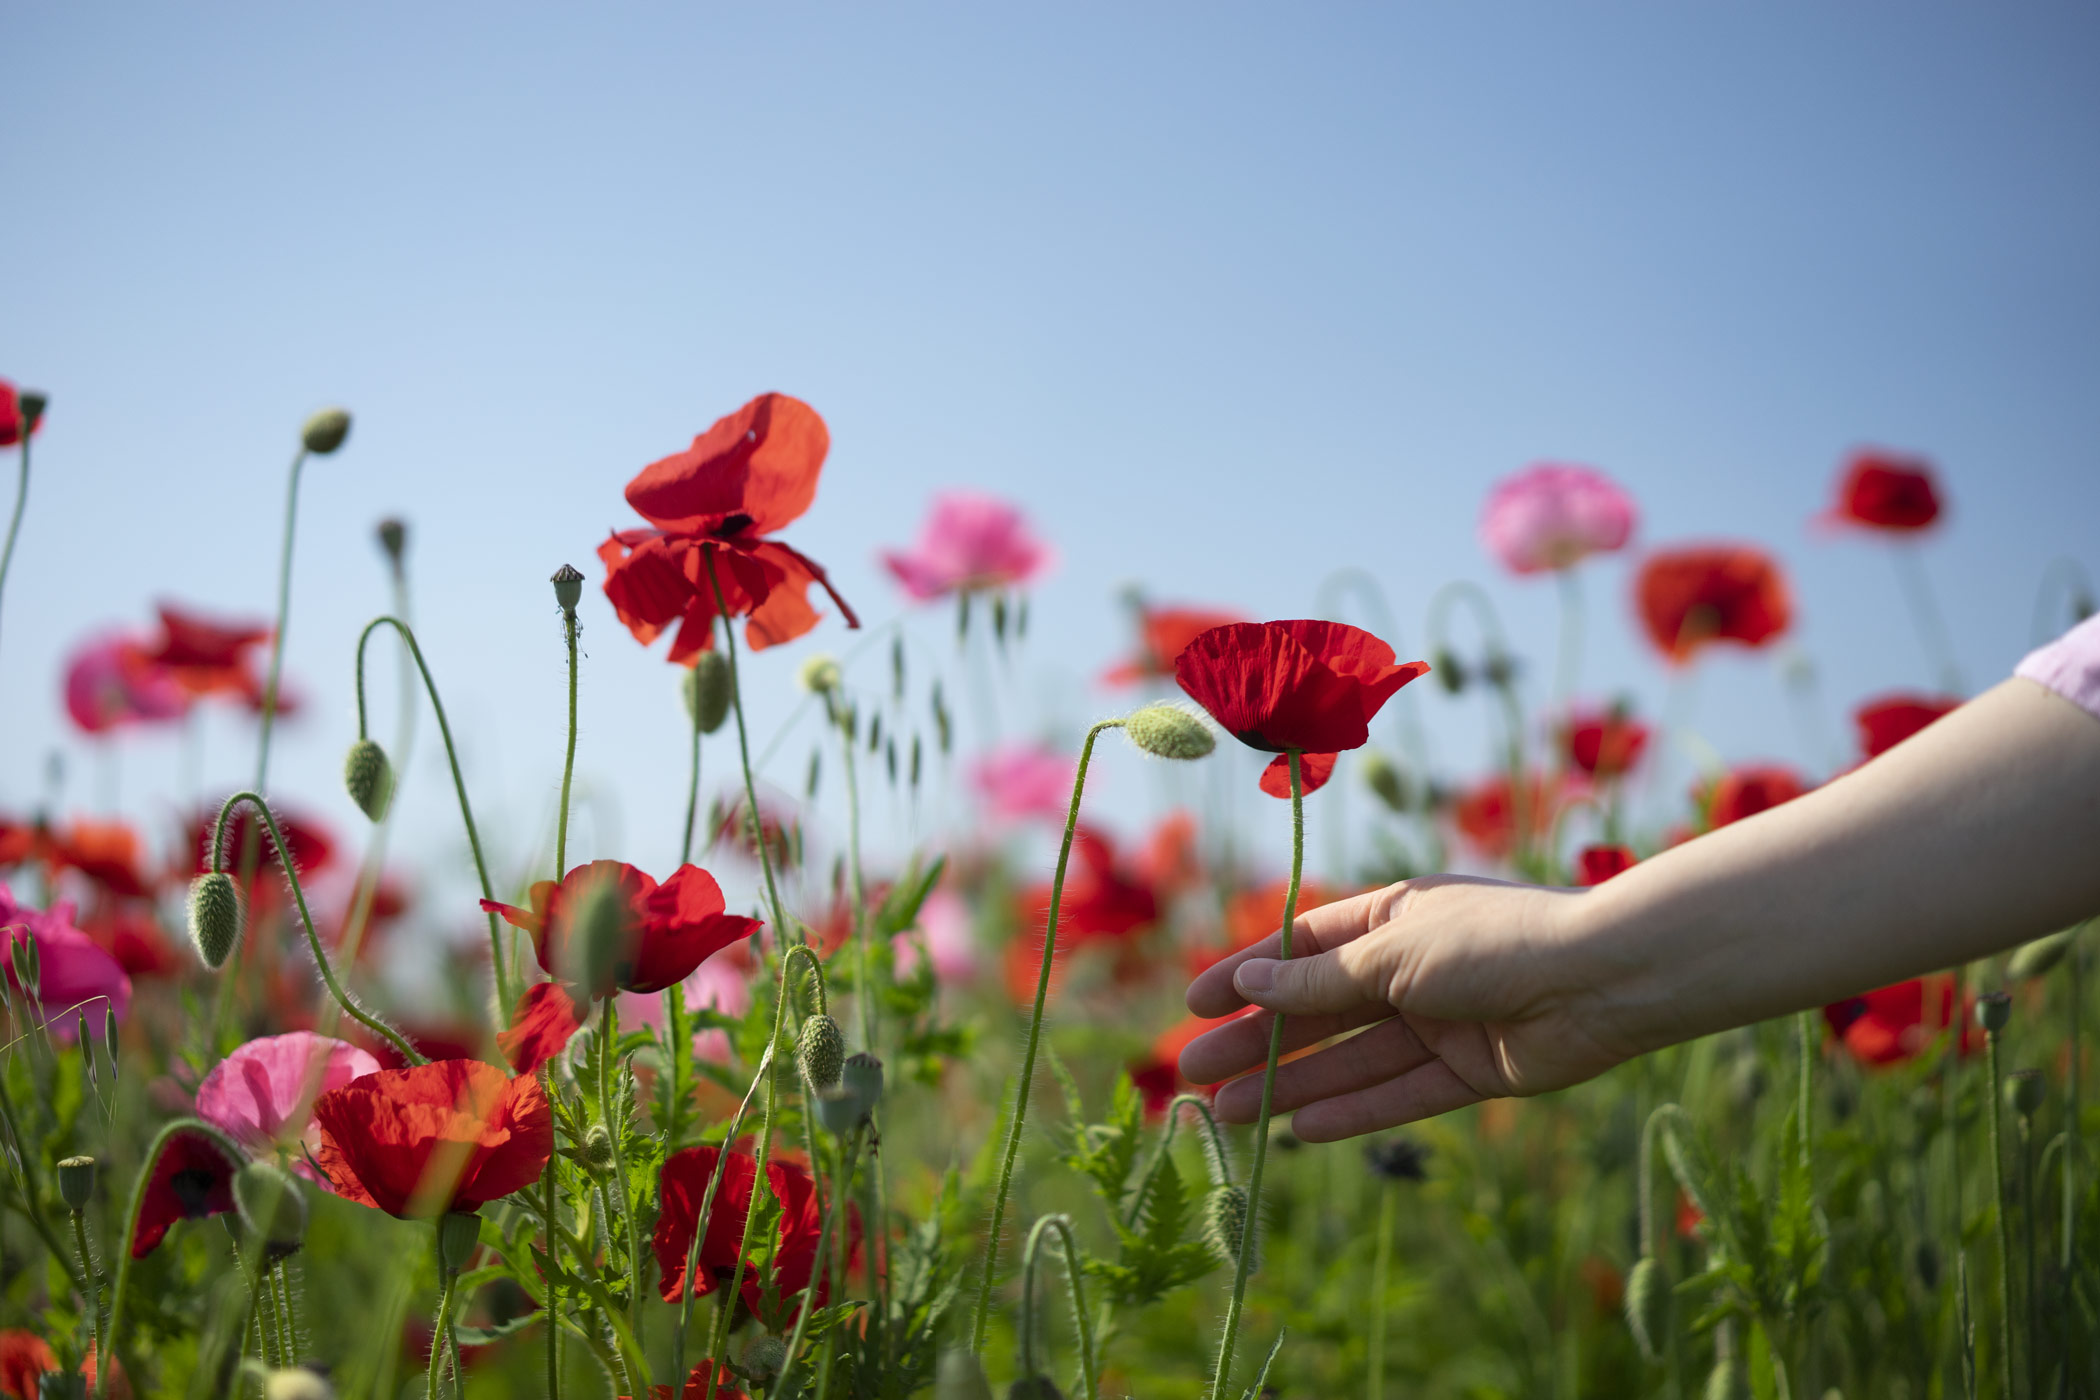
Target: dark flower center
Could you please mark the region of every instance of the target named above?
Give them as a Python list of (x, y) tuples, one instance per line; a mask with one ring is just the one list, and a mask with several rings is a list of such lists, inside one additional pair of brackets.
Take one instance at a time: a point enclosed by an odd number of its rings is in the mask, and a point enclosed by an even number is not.
[(753, 523), (752, 517), (744, 513), (736, 513), (723, 518), (712, 532), (718, 538), (733, 539), (751, 527)]
[(192, 1219), (202, 1218), (210, 1213), (210, 1196), (219, 1176), (208, 1169), (192, 1167), (179, 1170), (171, 1174), (170, 1187), (186, 1217)]

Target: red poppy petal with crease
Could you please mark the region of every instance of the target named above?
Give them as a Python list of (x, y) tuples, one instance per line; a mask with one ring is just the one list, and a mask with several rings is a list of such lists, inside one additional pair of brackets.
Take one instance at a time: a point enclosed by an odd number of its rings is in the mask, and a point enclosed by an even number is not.
[(658, 992), (684, 979), (707, 958), (738, 941), (752, 936), (762, 925), (757, 919), (724, 913), (725, 901), (715, 877), (690, 863), (682, 867), (647, 897), (645, 929), (633, 968), (624, 984), (627, 990), (640, 993)]
[[(1301, 755), (1300, 778), (1302, 794), (1309, 794), (1325, 785), (1331, 777), (1340, 755), (1332, 753), (1306, 753)], [(1260, 788), (1265, 794), (1284, 799), (1291, 798), (1288, 754), (1276, 757), (1265, 768), (1260, 778)]]
[(694, 590), (683, 569), (678, 548), (652, 532), (627, 532), (613, 534), (597, 550), (606, 572), (602, 587), (619, 620), (643, 646), (653, 642), (667, 626), (681, 618), (694, 601)]
[(762, 535), (778, 530), (804, 513), (812, 503), (829, 445), (828, 429), (810, 405), (782, 393), (759, 395), (697, 436), (689, 449), (654, 462), (630, 481), (625, 497), (639, 513), (663, 530), (686, 532), (712, 530), (740, 516), (749, 518), (744, 531)]
[(530, 1075), (563, 1050), (588, 1015), (589, 1004), (578, 1000), (565, 985), (553, 981), (534, 984), (520, 997), (508, 1030), (497, 1033), (496, 1042), (516, 1075)]
[[(403, 1218), (447, 1210), (468, 1211), (536, 1182), (554, 1146), (551, 1108), (536, 1079), (512, 1076), (478, 1060), (447, 1060), (403, 1069), (378, 1071), (319, 1097), (313, 1110), (323, 1138), (315, 1159), (340, 1193)], [(433, 1174), (448, 1170), (455, 1175), (449, 1192), (433, 1188)]]
[(200, 1130), (186, 1129), (175, 1132), (163, 1146), (140, 1202), (131, 1252), (133, 1258), (142, 1258), (154, 1249), (177, 1220), (203, 1218), (233, 1210), (232, 1181), (243, 1162), (226, 1151), (213, 1136)]
[(1298, 619), (1256, 624), (1235, 624), (1213, 629), (1192, 639), (1176, 660), (1175, 673), (1180, 686), (1245, 744), (1269, 751), (1336, 752), (1361, 747), (1368, 740), (1368, 721), (1395, 691), (1429, 669), (1422, 661), (1396, 667), (1390, 647), (1370, 634), (1344, 624)]

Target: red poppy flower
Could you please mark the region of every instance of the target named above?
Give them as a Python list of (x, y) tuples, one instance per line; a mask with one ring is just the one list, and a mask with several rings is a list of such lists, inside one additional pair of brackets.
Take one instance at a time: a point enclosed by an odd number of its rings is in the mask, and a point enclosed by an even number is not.
[(232, 1180), (244, 1161), (228, 1152), (213, 1135), (197, 1129), (181, 1129), (170, 1136), (156, 1160), (140, 1204), (134, 1232), (132, 1257), (141, 1258), (154, 1249), (177, 1220), (201, 1220), (233, 1209)]
[(621, 621), (646, 646), (674, 622), (681, 624), (668, 659), (684, 665), (712, 646), (712, 623), (719, 610), (707, 566), (712, 558), (729, 616), (747, 617), (746, 638), (753, 649), (761, 649), (792, 640), (813, 628), (818, 618), (806, 595), (812, 582), (825, 590), (852, 628), (860, 624), (816, 562), (768, 536), (798, 518), (811, 504), (829, 444), (828, 430), (813, 408), (784, 394), (768, 393), (754, 399), (698, 436), (688, 450), (651, 463), (626, 488), (627, 501), (656, 528), (616, 531), (597, 551), (609, 570), (603, 587)]
[(251, 663), (252, 653), (269, 642), (272, 630), (266, 625), (221, 623), (164, 603), (157, 606), (162, 634), (144, 648), (144, 656), (172, 677), (189, 696), (222, 694), (260, 699), (261, 684)]
[(0, 1330), (0, 1395), (19, 1400), (36, 1400), (38, 1393), (38, 1376), (59, 1370), (58, 1359), (50, 1346), (33, 1332), (13, 1328)]
[(1953, 978), (1945, 973), (1895, 984), (1823, 1008), (1825, 1021), (1853, 1056), (1868, 1065), (1890, 1065), (1914, 1058), (1950, 1027), (1960, 1025), (1960, 1053), (1970, 1051), (1970, 1013), (1974, 999), (1966, 997), (1959, 1018), (1953, 1012)]
[(150, 890), (143, 872), (141, 840), (135, 828), (119, 820), (101, 821), (75, 819), (58, 833), (53, 844), (54, 866), (77, 870), (92, 882), (117, 897), (134, 898), (146, 895)]
[[(644, 872), (626, 863), (600, 860), (570, 870), (559, 885), (547, 880), (532, 885), (530, 910), (485, 899), (481, 905), (532, 936), (539, 964), (553, 976), (581, 984), (592, 1000), (602, 998), (616, 989), (651, 994), (683, 980), (706, 958), (758, 931), (759, 920), (725, 913), (725, 901), (717, 881), (701, 868), (685, 864), (661, 885)], [(602, 883), (608, 885), (622, 913), (618, 943), (600, 968), (585, 967), (589, 951), (579, 946), (577, 922), (589, 895)]]
[(1136, 865), (1138, 877), (1161, 897), (1170, 898), (1196, 885), (1202, 877), (1202, 862), (1197, 843), (1197, 829), (1194, 817), (1185, 810), (1177, 809), (1161, 819), (1146, 839), (1137, 856)]
[(1809, 790), (1810, 785), (1792, 770), (1779, 765), (1748, 765), (1731, 770), (1716, 781), (1706, 795), (1705, 802), (1709, 828), (1716, 829), (1764, 811), (1800, 796)]
[[(1058, 958), (1090, 943), (1115, 943), (1159, 921), (1159, 900), (1149, 885), (1126, 869), (1111, 839), (1103, 833), (1083, 826), (1074, 833), (1074, 859), (1069, 865), (1059, 909)], [(1035, 885), (1019, 893), (1016, 903), (1018, 935), (1008, 946), (1009, 989), (1018, 1001), (1033, 1000), (1047, 938), (1050, 886)]]
[(173, 975), (185, 970), (186, 961), (152, 917), (138, 907), (111, 909), (106, 906), (95, 915), (81, 924), (82, 931), (117, 962), (126, 975), (134, 979)]
[[(0, 447), (16, 445), (22, 441), (24, 420), (19, 401), (19, 392), (14, 384), (0, 379)], [(42, 421), (41, 417), (32, 432), (41, 431)]]
[[(1300, 786), (1302, 794), (1309, 794), (1323, 787), (1331, 777), (1340, 756), (1334, 753), (1304, 753), (1300, 759)], [(1288, 755), (1280, 755), (1265, 766), (1259, 780), (1259, 789), (1266, 794), (1288, 800), (1291, 795), (1291, 787)]]
[(552, 1110), (535, 1078), (513, 1077), (481, 1061), (460, 1059), (369, 1074), (319, 1096), (313, 1110), (322, 1135), (316, 1161), (339, 1194), (403, 1218), (429, 1217), (448, 1211), (469, 1212), (537, 1182), (553, 1149)]
[(41, 821), (18, 821), (0, 816), (0, 869), (34, 862), (49, 862), (55, 854), (55, 843), (47, 826)]
[(1637, 763), (1650, 737), (1649, 729), (1619, 708), (1604, 711), (1571, 714), (1562, 731), (1564, 749), (1569, 766), (1595, 779), (1606, 781), (1623, 776)]
[(1852, 455), (1838, 484), (1836, 501), (1824, 518), (1829, 522), (1903, 533), (1925, 530), (1939, 518), (1941, 506), (1930, 463), (1926, 459), (1877, 449), (1864, 449)]
[(1179, 1068), (1181, 1053), (1195, 1038), (1237, 1017), (1255, 1013), (1250, 1007), (1229, 1017), (1213, 1018), (1186, 1016), (1156, 1037), (1145, 1056), (1129, 1068), (1133, 1083), (1142, 1097), (1146, 1116), (1158, 1117), (1177, 1094), (1199, 1088), (1182, 1077)]
[[(712, 1360), (703, 1360), (689, 1372), (675, 1400), (705, 1400), (715, 1369)], [(747, 1400), (745, 1393), (732, 1387), (725, 1380), (715, 1381), (713, 1393), (717, 1400)], [(650, 1388), (650, 1400), (674, 1400), (670, 1385), (655, 1385)], [(730, 1373), (725, 1369), (722, 1376), (728, 1377)], [(630, 1400), (623, 1395), (619, 1400)]]
[[(769, 1190), (781, 1208), (768, 1276), (760, 1277), (759, 1261), (745, 1255), (744, 1279), (739, 1296), (755, 1316), (760, 1314), (767, 1290), (784, 1301), (808, 1289), (815, 1271), (817, 1242), (821, 1229), (814, 1182), (803, 1165), (773, 1157), (766, 1165)], [(698, 1223), (698, 1210), (717, 1162), (717, 1147), (683, 1149), (666, 1160), (660, 1174), (660, 1212), (652, 1240), (664, 1301), (677, 1302), (685, 1285), (685, 1263)], [(744, 1246), (743, 1231), (757, 1174), (754, 1155), (732, 1150), (700, 1242), (692, 1286), (694, 1297), (706, 1296), (728, 1282)], [(848, 1209), (849, 1255), (855, 1252), (859, 1237), (859, 1218)], [(816, 1306), (826, 1306), (829, 1284), (817, 1290)]]
[(1214, 628), (1244, 623), (1243, 616), (1219, 610), (1186, 608), (1153, 608), (1140, 605), (1137, 609), (1139, 646), (1135, 656), (1107, 670), (1101, 678), (1106, 685), (1127, 685), (1149, 680), (1173, 679), (1178, 656), (1195, 637)]
[(1895, 694), (1864, 703), (1853, 714), (1864, 757), (1870, 759), (1878, 756), (1960, 706), (1963, 702), (1956, 698), (1902, 694)]
[(1636, 581), (1637, 607), (1650, 640), (1671, 662), (1686, 662), (1709, 643), (1728, 641), (1756, 648), (1783, 634), (1790, 627), (1792, 606), (1788, 586), (1773, 559), (1751, 546), (1719, 545), (1690, 547), (1656, 553), (1643, 562)]
[(520, 997), (508, 1030), (497, 1033), (495, 1041), (516, 1075), (531, 1075), (561, 1051), (589, 1016), (589, 1003), (576, 998), (569, 987), (559, 981), (532, 984)]
[(1577, 855), (1575, 884), (1580, 887), (1594, 887), (1631, 868), (1639, 860), (1630, 849), (1622, 845), (1600, 845), (1585, 846)]
[[(1516, 791), (1507, 774), (1495, 774), (1459, 794), (1452, 806), (1452, 817), (1460, 835), (1481, 857), (1498, 860), (1508, 855), (1518, 844), (1518, 817), (1514, 795)], [(1566, 795), (1562, 783), (1535, 773), (1526, 782), (1524, 821), (1527, 841), (1535, 841), (1551, 831), (1555, 816)]]

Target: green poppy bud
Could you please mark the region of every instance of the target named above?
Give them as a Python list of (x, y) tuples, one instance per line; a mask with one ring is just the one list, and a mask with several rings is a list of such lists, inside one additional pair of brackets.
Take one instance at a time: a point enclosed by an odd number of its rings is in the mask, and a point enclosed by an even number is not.
[(836, 1021), (826, 1013), (809, 1017), (804, 1023), (799, 1034), (796, 1055), (802, 1073), (812, 1087), (820, 1093), (839, 1086), (845, 1057), (845, 1044), (843, 1035)]
[(2008, 993), (2001, 991), (1994, 991), (1978, 996), (1975, 1007), (1975, 1014), (1978, 1024), (1988, 1032), (1995, 1033), (2001, 1031), (2009, 1022), (2011, 1010), (2011, 999)]
[(289, 1367), (270, 1372), (263, 1383), (263, 1400), (335, 1400), (335, 1393), (326, 1377), (316, 1371), (303, 1367)]
[(391, 563), (398, 566), (404, 560), (407, 530), (406, 522), (397, 517), (389, 517), (379, 521), (375, 528), (375, 535), (383, 551)]
[(353, 743), (346, 757), (344, 769), (345, 784), (350, 796), (370, 821), (377, 822), (383, 818), (392, 792), (393, 778), (390, 762), (382, 748), (375, 741), (365, 738)]
[(803, 690), (813, 694), (824, 695), (836, 690), (842, 682), (842, 670), (837, 660), (828, 654), (818, 653), (807, 657), (798, 670), (798, 682)]
[(2075, 926), (2025, 944), (2015, 951), (2008, 964), (2008, 973), (2015, 980), (2031, 980), (2045, 975), (2060, 963), (2073, 946), (2079, 928)]
[(251, 1234), (262, 1242), (271, 1256), (279, 1259), (297, 1250), (303, 1242), (308, 1222), (308, 1205), (296, 1177), (273, 1163), (260, 1161), (247, 1163), (235, 1174), (232, 1190), (237, 1211)]
[(1209, 726), (1189, 710), (1173, 704), (1153, 704), (1141, 708), (1126, 719), (1123, 726), (1128, 739), (1144, 752), (1167, 759), (1192, 760), (1207, 756), (1215, 749), (1215, 737)]
[(973, 1352), (958, 1348), (944, 1351), (937, 1365), (934, 1393), (935, 1400), (993, 1400), (993, 1392), (981, 1362)]
[(2035, 1069), (2020, 1069), (2007, 1076), (2003, 1086), (2004, 1101), (2009, 1108), (2023, 1119), (2030, 1119), (2041, 1106), (2046, 1096), (2046, 1086), (2040, 1071)]
[(1405, 814), (1409, 806), (1405, 779), (1398, 765), (1380, 749), (1366, 749), (1358, 763), (1366, 787), (1390, 810), (1397, 814)]
[(701, 734), (713, 734), (723, 725), (732, 705), (732, 680), (729, 662), (723, 654), (713, 649), (700, 653), (684, 678), (683, 693), (689, 717)]
[(1433, 656), (1431, 670), (1447, 693), (1454, 695), (1462, 693), (1466, 687), (1469, 679), (1466, 669), (1454, 653), (1447, 650), (1440, 650)]
[(788, 1362), (786, 1344), (778, 1337), (771, 1334), (762, 1334), (750, 1342), (744, 1349), (741, 1360), (741, 1369), (746, 1377), (759, 1381), (768, 1381), (778, 1376)]
[(1660, 1362), (1666, 1348), (1670, 1301), (1670, 1288), (1656, 1259), (1644, 1256), (1636, 1262), (1627, 1278), (1624, 1300), (1626, 1321), (1641, 1353), (1650, 1362)]
[(566, 562), (551, 577), (558, 605), (564, 614), (572, 616), (580, 601), (582, 583), (584, 575)]
[(633, 931), (630, 925), (630, 910), (613, 878), (593, 878), (586, 881), (569, 916), (571, 927), (566, 949), (569, 966), (557, 969), (557, 975), (581, 985), (590, 995), (603, 996), (614, 986), (621, 963), (629, 958)]
[(451, 1211), (441, 1217), (438, 1227), (438, 1250), (441, 1267), (447, 1276), (457, 1274), (468, 1263), (478, 1242), (481, 1219), (477, 1213)]
[(595, 1172), (601, 1172), (613, 1165), (615, 1154), (610, 1132), (604, 1124), (594, 1124), (587, 1132), (584, 1143), (583, 1154), (586, 1165)]
[(302, 441), (306, 451), (316, 455), (330, 455), (339, 449), (346, 439), (351, 427), (351, 415), (341, 408), (331, 408), (316, 413), (307, 420), (302, 429)]
[(26, 933), (13, 939), (9, 952), (16, 980), (32, 999), (39, 997), (41, 989), (40, 972), (40, 955), (36, 940)]
[(223, 872), (212, 872), (196, 877), (192, 882), (189, 899), (189, 931), (200, 956), (208, 967), (215, 970), (222, 965), (241, 936), (243, 916), (240, 897), (231, 875)]
[(57, 1164), (56, 1173), (59, 1192), (69, 1210), (77, 1214), (85, 1210), (92, 1196), (96, 1170), (96, 1160), (90, 1156), (74, 1156), (62, 1160)]
[(1201, 1231), (1204, 1240), (1222, 1262), (1236, 1265), (1248, 1222), (1248, 1197), (1244, 1188), (1229, 1183), (1212, 1187), (1204, 1199)]
[(24, 438), (35, 431), (48, 406), (48, 395), (40, 391), (24, 390), (17, 395), (17, 411), (22, 421), (22, 430)]

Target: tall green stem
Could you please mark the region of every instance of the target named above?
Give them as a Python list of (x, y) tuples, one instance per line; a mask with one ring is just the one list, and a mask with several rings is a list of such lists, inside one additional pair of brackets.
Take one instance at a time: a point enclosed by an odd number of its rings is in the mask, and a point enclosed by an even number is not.
[(20, 443), (20, 462), (18, 476), (18, 487), (4, 546), (0, 546), (0, 599), (4, 599), (5, 584), (25, 510), (30, 474), (31, 441), (33, 434), (25, 424)]
[(88, 1284), (82, 1298), (88, 1314), (92, 1319), (92, 1329), (98, 1356), (106, 1356), (108, 1343), (107, 1331), (108, 1315), (103, 1296), (103, 1282), (100, 1271), (95, 1265), (89, 1242), (83, 1212), (74, 1209), (70, 1214), (80, 1264), (81, 1278)]
[(2001, 1143), (2001, 1113), (2000, 1032), (1986, 1029), (1986, 1042), (1989, 1079), (1989, 1136), (1997, 1251), (2000, 1279), (2000, 1369), (2002, 1393), (2006, 1400), (2015, 1400), (2012, 1349), (2012, 1314), (2015, 1289), (2012, 1275)]
[[(396, 779), (395, 790), (388, 795), (385, 809), (366, 848), (349, 914), (338, 946), (346, 963), (354, 966), (365, 937), (383, 873), (394, 818), (398, 809), (398, 784), (409, 770), (415, 729), (416, 669), (410, 664), (414, 654), (406, 641), (400, 641), (399, 683), (400, 693), (394, 742), (388, 753)], [(389, 551), (392, 579), (393, 615), (405, 619), (410, 615), (406, 567), (399, 552)]]
[(1372, 1313), (1369, 1331), (1368, 1400), (1384, 1400), (1385, 1342), (1390, 1262), (1396, 1222), (1398, 1187), (1393, 1181), (1383, 1181), (1371, 1286)]
[(567, 711), (567, 737), (558, 815), (554, 879), (558, 884), (567, 872), (566, 843), (574, 762), (578, 733), (578, 622), (573, 609), (562, 609), (568, 666)]
[(2030, 1115), (2021, 1112), (2017, 1121), (2018, 1148), (2021, 1160), (2021, 1193), (2024, 1257), (2024, 1286), (2022, 1297), (2026, 1329), (2026, 1375), (2030, 1400), (2040, 1400), (2037, 1243), (2036, 1238), (2035, 1166)]
[(1080, 753), (1060, 851), (1052, 883), (1043, 950), (1027, 1039), (995, 1192), (983, 1270), (980, 1276), (971, 1333), (971, 1352), (982, 1354), (1002, 1229), (1017, 1152), (1024, 1125), (1052, 971), (1063, 892), (1087, 773), (1095, 743), (1102, 731), (1123, 726), (1121, 718), (1098, 722), (1088, 731)]
[[(1249, 1175), (1247, 1211), (1237, 1254), (1236, 1273), (1211, 1391), (1211, 1400), (1228, 1400), (1228, 1387), (1246, 1287), (1254, 1253), (1276, 1073), (1280, 1056), (1285, 1017), (1278, 1012), (1273, 1019), (1264, 1071), (1260, 1110), (1255, 1130), (1254, 1153)], [(1289, 961), (1303, 866), (1304, 831), (1302, 763), (1298, 750), (1289, 751), (1293, 830), (1292, 862), (1280, 934), (1280, 960)]]
[(855, 982), (863, 1047), (868, 1053), (877, 1053), (876, 1040), (878, 1011), (866, 921), (866, 895), (861, 846), (861, 828), (857, 778), (856, 745), (833, 706), (834, 728), (840, 736), (848, 804), (848, 863), (851, 892), (851, 933), (856, 949)]
[[(545, 1314), (546, 1337), (545, 1356), (546, 1393), (550, 1400), (558, 1400), (561, 1393), (559, 1344), (560, 1322), (558, 1285), (554, 1276), (560, 1264), (557, 1255), (557, 1188), (555, 1158), (551, 1153), (543, 1173), (543, 1203), (546, 1259), (547, 1263)], [(543, 1069), (542, 1078), (544, 1087), (546, 1073)]]
[(437, 1400), (442, 1364), (452, 1327), (451, 1312), (457, 1277), (455, 1273), (446, 1270), (436, 1315), (426, 1373), (426, 1400)]
[(280, 688), (285, 638), (288, 620), (298, 492), (308, 451), (302, 446), (290, 468), (280, 562), (277, 610), (268, 669), (261, 700), (256, 778), (254, 786), (257, 791), (266, 791), (269, 752)]
[(730, 673), (732, 705), (737, 725), (738, 741), (748, 812), (775, 931), (776, 949), (786, 949), (789, 938), (801, 942), (786, 919), (778, 892), (756, 792), (754, 771), (751, 764), (745, 715), (742, 703), (738, 654), (732, 622), (717, 573), (714, 549), (705, 546), (703, 557), (720, 618)]
[(701, 780), (702, 734), (697, 713), (693, 717), (691, 739), (689, 787), (681, 849), (681, 865), (690, 862), (697, 815), (697, 803)]
[(1801, 1166), (1805, 1176), (1811, 1170), (1813, 1157), (1811, 1132), (1812, 1124), (1813, 1078), (1816, 1050), (1815, 1012), (1802, 1011), (1795, 1016), (1800, 1058), (1797, 1112), (1799, 1126)]
[[(626, 1131), (624, 1116), (615, 1113), (612, 1085), (613, 1079), (612, 1063), (618, 1042), (616, 996), (606, 996), (602, 1011), (601, 1102), (606, 1126), (614, 1156), (614, 1193), (627, 1228), (630, 1272), (630, 1325), (639, 1346), (645, 1346), (642, 1298), (642, 1256), (638, 1225), (626, 1191), (625, 1145)], [(608, 1235), (614, 1225), (608, 1220)]]

